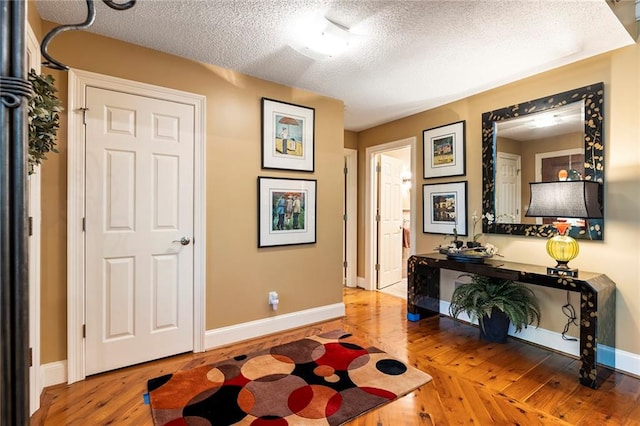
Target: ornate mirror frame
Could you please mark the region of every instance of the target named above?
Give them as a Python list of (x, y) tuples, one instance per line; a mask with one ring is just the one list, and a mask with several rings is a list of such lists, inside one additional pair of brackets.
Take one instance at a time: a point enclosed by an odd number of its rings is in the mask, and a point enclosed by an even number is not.
[[(573, 102), (584, 100), (584, 127), (585, 179), (604, 183), (604, 84), (600, 82), (591, 85), (523, 103), (483, 113), (482, 118), (483, 195), (482, 208), (483, 214), (489, 213), (495, 217), (495, 180), (496, 148), (495, 126), (496, 122), (560, 107)], [(483, 220), (483, 233), (546, 237), (554, 234), (553, 225), (520, 224), (506, 223), (488, 223)], [(590, 219), (586, 228), (572, 227), (569, 234), (575, 238), (598, 240), (603, 240), (604, 223), (604, 219)], [(604, 207), (604, 198), (600, 203)], [(601, 186), (601, 197), (604, 193)]]

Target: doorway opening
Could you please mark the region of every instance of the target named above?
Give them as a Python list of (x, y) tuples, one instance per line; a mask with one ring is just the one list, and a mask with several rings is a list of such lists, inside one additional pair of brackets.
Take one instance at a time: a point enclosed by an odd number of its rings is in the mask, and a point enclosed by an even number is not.
[[(416, 191), (415, 186), (416, 154), (416, 138), (413, 137), (366, 148), (365, 189), (365, 264), (364, 289), (376, 290), (386, 286), (388, 290), (397, 287), (406, 286), (406, 265), (408, 257), (414, 254), (416, 234)], [(400, 275), (396, 270), (396, 263), (399, 258), (401, 263)], [(406, 290), (400, 291), (406, 298)], [(398, 281), (394, 282), (394, 277), (398, 277)]]

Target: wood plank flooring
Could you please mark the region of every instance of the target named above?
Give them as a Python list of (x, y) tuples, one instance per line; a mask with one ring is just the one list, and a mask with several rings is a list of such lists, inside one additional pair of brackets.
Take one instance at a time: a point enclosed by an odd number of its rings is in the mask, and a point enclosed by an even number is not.
[(347, 314), (345, 318), (273, 335), (198, 354), (185, 354), (90, 377), (76, 384), (50, 387), (43, 392), (41, 409), (32, 417), (31, 425), (153, 425), (149, 408), (142, 400), (147, 380), (167, 373), (225, 359), (334, 329), (341, 328), (430, 374), (434, 380), (403, 397), (352, 421), (348, 425), (362, 426), (465, 425), (640, 425), (640, 379), (611, 371), (600, 389), (594, 390), (578, 384), (578, 360), (513, 339), (502, 345), (479, 341), (477, 328), (469, 325), (459, 325), (447, 317), (434, 317), (411, 323), (406, 320), (406, 301), (390, 295), (356, 289), (345, 289), (344, 296)]

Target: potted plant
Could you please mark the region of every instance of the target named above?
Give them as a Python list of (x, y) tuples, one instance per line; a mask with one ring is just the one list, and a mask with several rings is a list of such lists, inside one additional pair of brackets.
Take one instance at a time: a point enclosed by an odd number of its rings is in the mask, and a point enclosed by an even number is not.
[(471, 277), (471, 282), (460, 285), (454, 291), (449, 310), (452, 317), (456, 319), (462, 312), (466, 312), (472, 321), (477, 319), (480, 326), (481, 339), (501, 343), (506, 341), (509, 323), (513, 324), (517, 333), (533, 323), (538, 326), (540, 318), (540, 309), (536, 298), (531, 289), (520, 283), (508, 280), (478, 275), (463, 274), (459, 277)]
[(28, 107), (29, 147), (28, 165), (30, 174), (34, 173), (36, 167), (46, 158), (46, 154), (50, 152), (58, 153), (56, 146), (56, 137), (60, 122), (59, 113), (62, 111), (61, 102), (56, 95), (57, 89), (54, 84), (54, 78), (50, 75), (39, 75), (31, 68), (28, 77), (34, 93), (33, 97), (29, 101)]

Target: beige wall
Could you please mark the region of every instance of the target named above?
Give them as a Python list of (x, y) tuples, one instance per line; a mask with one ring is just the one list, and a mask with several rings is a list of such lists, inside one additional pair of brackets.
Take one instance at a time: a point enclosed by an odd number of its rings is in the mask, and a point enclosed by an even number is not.
[[(71, 31), (57, 37), (48, 49), (53, 57), (74, 68), (205, 95), (206, 99), (206, 228), (206, 330), (342, 302), (341, 242), (342, 238), (342, 192), (334, 190), (343, 186), (343, 101), (249, 77), (226, 69), (195, 62), (89, 33)], [(59, 137), (60, 154), (50, 156), (43, 166), (42, 339), (42, 363), (66, 359), (66, 168), (67, 164), (66, 115), (72, 112), (65, 111)], [(258, 176), (318, 179), (317, 244), (257, 249), (257, 180)], [(261, 96), (315, 108), (315, 173), (261, 170)], [(65, 73), (51, 71), (58, 83), (61, 97), (66, 105), (67, 77)], [(271, 289), (280, 292), (280, 306), (276, 313), (270, 310), (266, 297)], [(44, 32), (53, 26), (49, 22), (43, 22)]]
[(354, 149), (358, 149), (358, 133), (353, 131), (345, 130), (344, 133), (344, 148)]
[[(572, 266), (585, 270), (605, 273), (617, 284), (616, 333), (616, 348), (640, 355), (640, 287), (640, 45), (632, 46), (541, 74), (393, 122), (358, 133), (359, 152), (359, 188), (364, 186), (365, 151), (368, 147), (413, 136), (422, 141), (422, 130), (466, 119), (466, 150), (469, 214), (475, 210), (481, 211), (482, 190), (481, 147), (481, 116), (484, 112), (602, 81), (605, 85), (605, 129), (606, 199), (605, 212), (606, 224), (604, 241), (580, 241), (580, 256), (571, 262)], [(546, 254), (543, 239), (512, 236), (491, 235), (482, 237), (499, 247), (500, 251), (511, 261), (547, 265), (552, 261)], [(543, 328), (561, 332), (566, 321), (559, 311), (565, 301), (565, 293), (551, 289), (536, 289), (543, 305)], [(359, 210), (358, 233), (358, 276), (364, 276), (364, 194), (360, 190), (358, 202)], [(442, 236), (421, 233), (419, 226), (415, 253), (427, 253), (442, 242)], [(422, 179), (422, 168), (420, 160), (416, 175), (418, 187), (427, 182)], [(430, 179), (429, 183), (447, 182), (461, 178), (448, 178)], [(442, 290), (445, 299), (450, 296), (451, 283)], [(418, 143), (417, 159), (422, 159), (422, 143)], [(572, 294), (573, 306), (578, 306), (578, 298)], [(418, 196), (418, 206), (423, 200)], [(574, 326), (571, 333), (577, 333)]]

